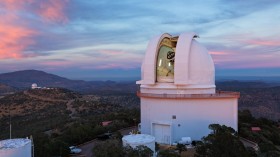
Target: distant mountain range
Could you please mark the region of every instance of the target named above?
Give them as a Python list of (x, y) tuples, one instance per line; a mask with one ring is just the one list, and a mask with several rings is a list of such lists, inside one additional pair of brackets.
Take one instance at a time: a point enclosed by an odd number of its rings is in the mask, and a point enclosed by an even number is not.
[[(42, 87), (58, 87), (65, 88), (84, 94), (114, 95), (131, 93), (135, 94), (138, 89), (134, 81), (128, 82), (100, 81), (93, 81), (73, 80), (65, 78), (55, 75), (47, 73), (42, 71), (32, 70), (26, 70), (22, 71), (18, 71), (9, 73), (0, 74), (0, 96), (16, 91), (21, 91), (30, 88), (32, 83), (36, 83)], [(252, 114), (257, 117), (266, 117), (271, 119), (278, 120), (280, 116), (280, 87), (279, 83), (275, 82), (266, 83), (259, 81), (216, 81), (217, 90), (233, 91), (237, 91), (241, 93), (241, 96), (239, 100), (239, 109), (247, 109), (251, 110)]]
[(107, 93), (111, 93), (118, 92), (128, 93), (135, 92), (137, 88), (135, 84), (136, 83), (119, 83), (112, 81), (93, 81), (73, 80), (69, 79), (52, 74), (47, 73), (43, 71), (33, 70), (24, 70), (22, 71), (18, 71), (7, 73), (0, 74), (0, 83), (10, 87), (12, 88), (16, 88), (20, 90), (24, 89), (31, 88), (31, 85), (34, 83), (38, 84), (38, 86), (43, 87), (58, 87), (65, 88), (83, 93), (99, 93), (101, 92), (106, 94)]
[(280, 76), (216, 76), (216, 80), (220, 82), (221, 81), (229, 81), (236, 80), (244, 82), (251, 81), (259, 82), (272, 83), (278, 83), (279, 85), (280, 81)]
[[(43, 71), (33, 70), (24, 70), (22, 71), (18, 71), (7, 73), (0, 74), (0, 93), (7, 93), (12, 92), (16, 90), (22, 90), (30, 88), (33, 83), (37, 83), (41, 87), (56, 87), (67, 88), (67, 89), (79, 92), (83, 94), (106, 94), (129, 93), (135, 93), (138, 88), (134, 81), (121, 82), (107, 81), (95, 81), (73, 80), (69, 79), (52, 74)], [(259, 88), (276, 86), (280, 86), (280, 78), (278, 82), (264, 82), (255, 78), (251, 78), (252, 81), (245, 80), (231, 81), (234, 79), (218, 79), (216, 83), (218, 91), (220, 87), (226, 87), (230, 89), (243, 88)]]

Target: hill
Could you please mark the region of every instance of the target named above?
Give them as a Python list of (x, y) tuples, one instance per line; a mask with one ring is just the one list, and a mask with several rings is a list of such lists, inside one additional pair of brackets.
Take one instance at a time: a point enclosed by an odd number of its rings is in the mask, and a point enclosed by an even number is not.
[(12, 93), (16, 91), (16, 89), (10, 86), (3, 84), (0, 83), (0, 97), (2, 95), (6, 95)]
[[(276, 157), (280, 156), (280, 138), (279, 123), (263, 118), (254, 118), (248, 110), (243, 110), (245, 111), (241, 111), (238, 113), (239, 121), (239, 126), (238, 135), (242, 137), (248, 139), (257, 143), (260, 149), (259, 150), (255, 156), (264, 157)], [(252, 127), (259, 127), (261, 131), (252, 131)]]
[(217, 85), (217, 89), (219, 90), (236, 91), (240, 92), (239, 105), (239, 110), (246, 110), (246, 109), (250, 110), (253, 116), (258, 118), (260, 117), (264, 117), (269, 119), (276, 120), (276, 121), (280, 119), (280, 86), (271, 86), (271, 84), (269, 84), (261, 82), (248, 82), (232, 81), (228, 81), (226, 82), (218, 82)]
[[(68, 146), (80, 144), (93, 139), (97, 137), (97, 135), (110, 131), (115, 131), (119, 129), (134, 125), (139, 122), (139, 100), (135, 94), (102, 95), (81, 95), (68, 89), (56, 88), (44, 89), (31, 89), (4, 96), (4, 97), (0, 99), (0, 139), (7, 139), (9, 136), (9, 126), (10, 116), (11, 114), (12, 132), (12, 138), (26, 137), (32, 135), (34, 139), (36, 156), (57, 156), (57, 152), (62, 149), (66, 150), (68, 157)], [(109, 121), (113, 122), (109, 126), (103, 127), (99, 124), (104, 121)]]
[(29, 90), (20, 92), (3, 97), (0, 101), (0, 137), (7, 136), (7, 124), (9, 120), (9, 113), (12, 118), (13, 130), (13, 134), (20, 137), (31, 131), (31, 127), (33, 131), (41, 131), (51, 129), (55, 125), (64, 124), (67, 120), (70, 112), (67, 108), (67, 102), (71, 99), (79, 97), (79, 94), (74, 93), (68, 90), (55, 88), (57, 89), (51, 89)]
[(80, 119), (84, 121), (90, 117), (96, 119), (96, 116), (118, 112), (123, 113), (127, 109), (139, 108), (139, 99), (133, 94), (106, 95), (102, 96), (98, 95), (81, 95), (68, 89), (56, 88), (52, 88), (50, 89), (31, 89), (8, 95), (0, 99), (0, 137), (7, 137), (8, 129), (9, 115), (11, 115), (12, 119), (14, 134), (18, 137), (25, 136), (33, 132), (41, 132), (57, 128), (63, 128), (66, 124)]
[(72, 80), (55, 75), (47, 73), (42, 71), (34, 70), (26, 70), (22, 71), (18, 71), (9, 73), (6, 73), (0, 74), (0, 82), (1, 82), (10, 86), (12, 86), (20, 88), (30, 88), (32, 83), (36, 83), (41, 86), (44, 87), (44, 86), (51, 87), (73, 88), (80, 86), (82, 86), (87, 83), (84, 81), (76, 80)]
[(112, 93), (131, 93), (135, 91), (137, 89), (135, 83), (119, 83), (112, 81), (93, 81), (73, 80), (69, 79), (52, 74), (47, 73), (43, 71), (33, 70), (25, 70), (21, 71), (18, 71), (7, 73), (0, 74), (0, 83), (3, 83), (10, 86), (16, 87), (20, 89), (26, 89), (31, 87), (31, 84), (36, 83), (41, 87), (55, 87), (66, 88), (70, 90), (77, 91), (86, 94), (96, 94), (101, 93), (105, 94)]
[[(133, 82), (125, 82), (103, 81), (91, 81), (73, 80), (65, 78), (55, 75), (47, 73), (42, 71), (32, 70), (25, 70), (23, 71), (18, 71), (10, 73), (0, 74), (0, 82), (9, 85), (2, 88), (7, 90), (12, 88), (9, 86), (12, 86), (21, 89), (25, 89), (30, 88), (32, 83), (36, 83), (40, 86), (53, 87), (57, 87), (66, 88), (83, 94), (108, 95), (114, 96), (118, 95), (127, 94), (135, 94), (138, 89), (137, 85)], [(259, 81), (216, 81), (217, 90), (236, 91), (240, 92), (241, 96), (239, 100), (239, 110), (249, 109), (255, 117), (263, 117), (271, 119), (276, 120), (280, 119), (280, 99), (279, 101), (280, 93), (280, 87), (276, 82), (270, 83), (266, 83)], [(1, 86), (0, 88), (0, 94), (1, 92)]]
[(221, 88), (228, 90), (237, 89), (243, 88), (241, 89), (248, 88), (264, 88), (272, 86), (270, 85), (272, 84), (268, 84), (264, 82), (258, 81), (244, 81), (246, 82), (242, 81), (235, 80), (231, 81), (220, 81), (216, 82), (217, 89), (218, 91), (220, 87)]

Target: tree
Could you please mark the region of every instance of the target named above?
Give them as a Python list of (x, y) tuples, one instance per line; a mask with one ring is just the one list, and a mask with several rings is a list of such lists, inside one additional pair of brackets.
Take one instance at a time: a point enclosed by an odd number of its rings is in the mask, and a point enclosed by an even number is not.
[(211, 133), (207, 136), (202, 138), (202, 142), (197, 143), (197, 145), (195, 157), (206, 157), (204, 156), (211, 157), (241, 157), (239, 156), (245, 157), (249, 157), (250, 155), (249, 154), (243, 145), (239, 140), (237, 136), (234, 135), (238, 134), (231, 128), (224, 125), (222, 126), (218, 124), (212, 124), (208, 127), (214, 132), (212, 133)]
[(250, 111), (248, 110), (242, 110), (244, 111), (240, 111), (238, 112), (239, 120), (240, 121), (241, 121), (245, 123), (252, 123), (255, 119), (252, 115)]
[(49, 150), (52, 156), (56, 156), (58, 155), (63, 157), (67, 157), (69, 155), (70, 151), (70, 150), (67, 143), (64, 142), (60, 140), (52, 140), (49, 145)]
[(138, 152), (130, 146), (127, 146), (123, 148), (124, 153), (124, 157), (138, 157)]
[(159, 151), (158, 156), (159, 157), (180, 157), (180, 155), (173, 150), (166, 149), (166, 150)]
[(176, 146), (176, 150), (178, 150), (181, 156), (181, 152), (183, 151), (187, 151), (187, 149), (184, 144), (182, 144), (178, 143)]
[(153, 152), (149, 147), (142, 145), (138, 146), (135, 148), (130, 147), (132, 146), (127, 146), (123, 148), (124, 153), (124, 157), (151, 157), (153, 154)]
[(123, 147), (121, 142), (119, 140), (113, 139), (115, 140), (106, 140), (108, 141), (98, 143), (93, 149), (93, 153), (95, 157), (150, 157), (153, 155), (153, 151), (149, 148), (146, 146), (142, 145), (138, 146), (135, 148), (133, 148), (130, 146)]
[(123, 157), (124, 155), (122, 145), (120, 142), (121, 141), (115, 140), (108, 140), (104, 142), (102, 142), (100, 141), (93, 149), (93, 153), (95, 157)]
[(160, 148), (160, 146), (156, 141), (155, 143), (155, 151), (158, 152)]
[(117, 131), (115, 135), (115, 138), (121, 141), (123, 137), (123, 136), (120, 131)]
[(196, 146), (197, 141), (192, 141), (191, 144), (192, 146)]
[(138, 146), (134, 149), (138, 152), (138, 156), (141, 157), (151, 157), (153, 154), (153, 152), (149, 147), (142, 145)]

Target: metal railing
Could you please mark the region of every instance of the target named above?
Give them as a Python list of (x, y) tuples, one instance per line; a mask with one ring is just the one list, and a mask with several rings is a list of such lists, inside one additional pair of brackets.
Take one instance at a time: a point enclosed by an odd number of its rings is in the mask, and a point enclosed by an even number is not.
[(137, 96), (141, 97), (158, 98), (175, 99), (203, 99), (220, 98), (238, 98), (240, 97), (240, 93), (239, 92), (223, 91), (219, 91), (213, 94), (161, 94), (145, 93), (141, 93), (139, 90), (137, 93)]

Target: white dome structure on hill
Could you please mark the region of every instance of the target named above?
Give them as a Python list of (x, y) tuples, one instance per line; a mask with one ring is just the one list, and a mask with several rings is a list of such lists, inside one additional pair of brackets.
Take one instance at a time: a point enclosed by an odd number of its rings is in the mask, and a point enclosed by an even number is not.
[(137, 94), (141, 99), (141, 133), (148, 134), (155, 136), (156, 142), (166, 144), (177, 142), (183, 137), (190, 137), (193, 139), (198, 140), (209, 133), (208, 125), (214, 123), (223, 124), (231, 127), (237, 130), (237, 126), (238, 122), (237, 117), (239, 92), (216, 92), (215, 79), (215, 70), (214, 63), (206, 48), (195, 40), (197, 34), (192, 33), (184, 33), (174, 37), (166, 33), (155, 37), (149, 42), (141, 69), (141, 80), (135, 83), (140, 84), (140, 90)]
[(38, 86), (36, 83), (34, 83), (31, 85), (31, 89), (35, 89), (39, 87)]

